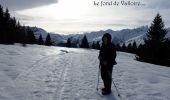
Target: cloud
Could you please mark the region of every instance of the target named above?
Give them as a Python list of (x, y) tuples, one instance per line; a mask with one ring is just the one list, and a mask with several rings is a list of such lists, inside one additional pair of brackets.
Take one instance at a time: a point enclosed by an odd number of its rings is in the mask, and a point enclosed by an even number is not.
[(9, 11), (13, 11), (27, 9), (36, 7), (43, 6), (55, 3), (57, 3), (57, 0), (0, 0), (0, 3), (3, 7), (8, 8), (11, 10)]
[[(93, 31), (109, 29), (118, 30), (126, 28), (133, 28), (145, 25), (150, 25), (153, 19), (156, 15), (159, 12), (162, 16), (165, 23), (166, 27), (170, 27), (170, 19), (169, 21), (170, 15), (170, 1), (168, 0), (134, 0), (136, 1), (140, 1), (145, 4), (145, 6), (135, 7), (128, 6), (110, 7), (97, 7), (93, 6), (93, 0), (61, 0), (57, 3), (56, 4), (57, 0), (34, 0), (36, 1), (30, 0), (4, 0), (6, 1), (6, 5), (11, 3), (11, 7), (16, 8), (14, 9), (19, 9), (19, 11), (15, 11), (11, 14), (14, 16), (23, 24), (27, 25), (40, 27), (43, 28), (48, 31), (53, 32), (59, 31), (60, 32), (70, 32), (89, 31)], [(15, 1), (23, 1), (19, 3), (14, 2)], [(23, 6), (23, 7), (17, 6), (19, 5)], [(3, 0), (0, 0), (0, 4), (1, 2)], [(37, 8), (32, 8), (35, 7)], [(30, 9), (25, 9), (28, 8)]]
[(170, 6), (170, 0), (145, 0), (146, 6), (147, 8), (156, 9), (160, 9), (158, 10), (163, 9), (169, 9), (170, 8), (169, 4)]

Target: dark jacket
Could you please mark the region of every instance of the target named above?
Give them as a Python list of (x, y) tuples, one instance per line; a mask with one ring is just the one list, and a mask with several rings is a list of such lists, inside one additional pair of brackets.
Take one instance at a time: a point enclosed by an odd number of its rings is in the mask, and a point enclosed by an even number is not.
[(116, 52), (115, 45), (111, 43), (110, 43), (106, 45), (103, 44), (100, 49), (99, 55), (99, 59), (101, 64), (105, 61), (109, 64), (113, 65), (117, 64), (115, 60), (116, 58), (116, 54), (117, 56)]

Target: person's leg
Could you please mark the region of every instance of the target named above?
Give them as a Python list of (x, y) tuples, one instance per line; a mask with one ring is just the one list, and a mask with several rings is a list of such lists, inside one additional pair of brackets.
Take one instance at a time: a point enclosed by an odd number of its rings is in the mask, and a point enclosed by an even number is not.
[(108, 75), (108, 81), (107, 82), (109, 92), (111, 90), (112, 82), (112, 66), (109, 66)]
[(101, 65), (101, 77), (103, 81), (104, 87), (103, 89), (107, 87), (107, 71), (106, 66)]
[(106, 76), (107, 74), (105, 83), (106, 89), (106, 90), (109, 94), (111, 92), (112, 78), (112, 66), (111, 65), (109, 66), (108, 67), (107, 71)]

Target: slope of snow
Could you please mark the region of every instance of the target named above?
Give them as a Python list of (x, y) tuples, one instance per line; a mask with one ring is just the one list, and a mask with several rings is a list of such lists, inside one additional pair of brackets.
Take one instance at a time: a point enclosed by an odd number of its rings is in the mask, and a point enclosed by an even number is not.
[(41, 34), (44, 41), (46, 37), (48, 33), (48, 32), (41, 28), (33, 27), (31, 27), (31, 29), (34, 33), (34, 34), (37, 39), (40, 35)]
[(135, 42), (136, 42), (139, 47), (140, 44), (144, 44), (144, 39), (145, 35), (143, 34), (141, 35), (140, 35), (136, 37), (130, 39), (125, 42), (126, 46), (131, 43), (132, 45), (134, 41)]
[[(115, 42), (123, 42), (140, 35), (146, 33), (148, 29), (148, 26), (143, 26), (138, 28), (132, 29), (125, 29), (118, 31), (114, 31), (109, 29), (104, 31), (100, 31), (92, 32), (77, 34), (63, 35), (56, 33), (50, 33), (51, 35), (52, 41), (56, 43), (56, 45), (59, 43), (65, 43), (69, 37), (70, 39), (71, 37), (71, 41), (75, 43), (75, 42), (79, 41), (80, 44), (81, 41), (85, 34), (86, 35), (89, 42), (90, 43), (92, 43), (94, 41), (101, 41), (102, 37), (104, 33), (110, 33), (112, 35), (114, 43)], [(37, 38), (41, 33), (44, 39), (45, 41), (46, 36), (48, 33), (44, 30), (40, 28), (32, 27), (31, 29), (33, 30)]]
[[(63, 43), (64, 42), (65, 43), (67, 39), (67, 38), (63, 36), (65, 35), (61, 35), (56, 33), (50, 33), (51, 38), (52, 40), (56, 45), (61, 42)], [(34, 33), (36, 38), (38, 39), (40, 35), (41, 34), (44, 41), (45, 41), (46, 37), (48, 33), (48, 32), (41, 28), (33, 27), (31, 27), (31, 28)]]
[[(102, 97), (96, 93), (96, 87), (98, 68), (98, 51), (94, 50), (76, 49), (65, 48), (55, 47), (49, 47), (33, 45), (29, 45), (26, 47), (22, 47), (19, 45), (0, 45), (0, 100), (119, 100), (116, 96), (112, 95)], [(114, 67), (112, 76), (116, 84), (121, 95), (123, 100), (170, 100), (170, 68), (167, 67), (150, 64), (139, 62), (134, 60), (134, 55), (126, 53), (118, 52), (117, 62), (118, 64)], [(101, 78), (99, 87), (103, 86)], [(115, 92), (114, 86), (112, 86), (112, 90)]]
[[(142, 34), (138, 36), (137, 36), (126, 41), (125, 42), (127, 46), (130, 42), (132, 45), (134, 41), (138, 44), (136, 45), (144, 44), (144, 39), (146, 36), (146, 34)], [(170, 28), (168, 28), (167, 31), (168, 32), (166, 36), (165, 37), (170, 39)]]
[(78, 36), (74, 35), (71, 37), (77, 37), (78, 40), (81, 40), (82, 39), (84, 35), (86, 35), (89, 42), (90, 43), (92, 43), (94, 41), (101, 41), (103, 34), (108, 33), (110, 33), (112, 35), (113, 41), (114, 42), (119, 42), (117, 43), (122, 42), (124, 42), (130, 39), (140, 35), (143, 34), (145, 34), (147, 32), (148, 28), (148, 26), (143, 26), (138, 28), (132, 29), (125, 29), (118, 31), (114, 31), (109, 29), (104, 31), (100, 31), (85, 33)]

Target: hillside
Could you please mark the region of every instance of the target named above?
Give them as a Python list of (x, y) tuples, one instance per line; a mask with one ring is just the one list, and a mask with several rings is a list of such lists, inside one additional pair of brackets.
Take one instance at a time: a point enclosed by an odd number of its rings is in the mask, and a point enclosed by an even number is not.
[[(132, 29), (125, 29), (118, 31), (108, 30), (102, 31), (90, 32), (86, 33), (76, 34), (63, 35), (59, 33), (50, 33), (51, 35), (51, 39), (52, 37), (53, 43), (54, 41), (56, 45), (60, 43), (66, 43), (67, 39), (70, 38), (73, 43), (79, 43), (79, 44), (81, 43), (81, 39), (82, 39), (84, 35), (86, 35), (88, 40), (90, 44), (94, 41), (101, 41), (101, 39), (104, 33), (109, 33), (111, 34), (113, 38), (113, 42), (116, 43), (123, 43), (125, 42), (126, 44), (130, 43), (134, 43), (132, 42), (136, 41), (138, 45), (142, 43), (143, 43), (143, 39), (148, 30), (148, 26), (143, 26), (138, 28)], [(32, 27), (32, 29), (37, 38), (38, 38), (41, 33), (45, 41), (46, 35), (49, 33), (44, 30), (40, 28)], [(168, 28), (168, 33), (166, 37), (170, 38), (170, 28)]]
[[(27, 45), (27, 47), (23, 47), (18, 44), (16, 45), (0, 45), (0, 100), (120, 100), (115, 96), (116, 92), (114, 86), (112, 86), (113, 95), (105, 96), (101, 97), (96, 91), (96, 86), (98, 69), (99, 63), (97, 57), (99, 52), (95, 50), (74, 49), (55, 47), (51, 47), (32, 45)], [(122, 100), (170, 100), (170, 86), (169, 88), (170, 80), (170, 71), (169, 67), (160, 66), (146, 63), (139, 62), (134, 60), (134, 55), (126, 53), (118, 52), (117, 61), (118, 64), (114, 67), (112, 76), (115, 82), (122, 97)], [(103, 86), (101, 78), (99, 87)]]

